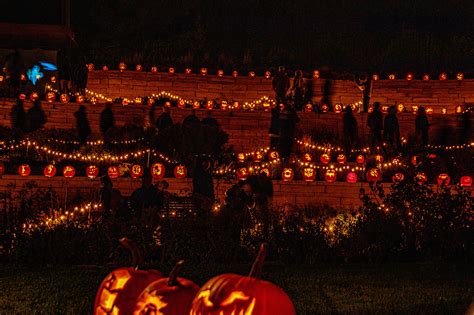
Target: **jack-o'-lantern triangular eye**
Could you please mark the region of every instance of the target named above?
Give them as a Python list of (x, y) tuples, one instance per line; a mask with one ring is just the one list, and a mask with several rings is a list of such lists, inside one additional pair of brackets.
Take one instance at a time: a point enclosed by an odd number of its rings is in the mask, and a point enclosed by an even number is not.
[(239, 300), (244, 300), (244, 301), (249, 299), (249, 296), (247, 296), (241, 291), (234, 291), (236, 292), (232, 292), (221, 304), (221, 306), (226, 306), (232, 304), (234, 301)]
[(198, 296), (198, 299), (202, 298), (203, 303), (208, 307), (213, 307), (214, 304), (210, 301), (209, 296), (210, 298), (210, 290), (206, 290), (201, 292), (200, 292)]

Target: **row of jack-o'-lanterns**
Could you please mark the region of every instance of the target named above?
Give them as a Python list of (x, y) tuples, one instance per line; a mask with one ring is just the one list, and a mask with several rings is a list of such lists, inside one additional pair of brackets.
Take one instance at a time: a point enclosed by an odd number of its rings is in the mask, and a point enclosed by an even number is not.
[[(260, 150), (253, 153), (249, 155), (242, 153), (237, 153), (237, 158), (238, 162), (243, 163), (247, 160), (247, 156), (251, 156), (254, 162), (261, 162), (265, 157), (265, 152)], [(267, 154), (269, 162), (274, 162), (279, 160), (279, 153), (276, 151), (269, 151)], [(324, 153), (320, 155), (320, 163), (327, 164), (331, 162), (331, 157), (328, 153)], [(347, 156), (344, 154), (339, 154), (335, 157), (338, 163), (343, 164), (347, 162)], [(303, 162), (309, 163), (313, 162), (313, 156), (309, 153), (304, 153), (302, 157)], [(358, 155), (356, 158), (356, 162), (360, 164), (365, 163), (366, 159), (364, 155)], [(379, 154), (375, 156), (375, 161), (381, 163), (385, 160), (382, 155)]]
[[(160, 163), (155, 163), (151, 166), (150, 173), (154, 179), (162, 179), (165, 175), (165, 166)], [(135, 164), (129, 170), (131, 178), (141, 178), (144, 174), (145, 168), (141, 165)], [(173, 171), (175, 178), (185, 178), (187, 175), (187, 168), (183, 165), (176, 165)], [(107, 175), (111, 178), (117, 178), (123, 175), (119, 166), (109, 166), (107, 170)], [(99, 175), (99, 167), (95, 165), (91, 165), (86, 168), (86, 177), (93, 179)], [(57, 172), (56, 165), (50, 164), (45, 167), (43, 172), (45, 177), (54, 177)], [(76, 175), (76, 169), (72, 166), (64, 166), (62, 172), (64, 177), (71, 178)], [(18, 169), (18, 174), (22, 176), (29, 176), (31, 173), (31, 167), (27, 164), (21, 164)], [(5, 168), (2, 162), (0, 165), (0, 176), (4, 173)]]
[[(371, 168), (366, 173), (366, 180), (369, 182), (378, 182), (382, 180), (382, 173), (380, 169), (376, 168)], [(317, 172), (313, 167), (305, 167), (302, 171), (302, 179), (307, 182), (311, 182), (315, 181)], [(284, 168), (281, 173), (281, 177), (284, 182), (290, 182), (294, 179), (295, 171), (291, 168)], [(324, 174), (324, 180), (329, 183), (336, 182), (337, 178), (337, 172), (333, 169), (327, 169)], [(451, 177), (447, 174), (443, 173), (438, 175), (437, 180), (438, 185), (443, 186), (448, 186), (451, 182)], [(245, 180), (252, 173), (246, 168), (239, 168), (236, 172), (238, 180)], [(355, 183), (359, 181), (358, 173), (351, 171), (346, 174), (346, 182), (351, 183)], [(464, 187), (468, 187), (472, 186), (472, 177), (468, 176), (461, 176), (459, 184)], [(415, 175), (415, 180), (420, 183), (425, 183), (428, 179), (425, 173), (420, 172)], [(405, 180), (405, 175), (399, 171), (392, 176), (393, 183)], [(262, 168), (259, 173), (264, 173), (268, 176), (270, 176), (270, 170), (267, 168)]]
[[(448, 74), (444, 72), (443, 72), (439, 74), (438, 79), (442, 81), (447, 80), (448, 78)], [(413, 73), (410, 73), (406, 74), (405, 78), (408, 82), (415, 79), (415, 75)], [(464, 79), (464, 75), (461, 71), (456, 74), (456, 80), (462, 80)], [(430, 80), (430, 76), (427, 74), (422, 75), (422, 80), (426, 81)], [(394, 80), (396, 79), (396, 75), (392, 73), (393, 74), (389, 74), (387, 78), (390, 80)], [(372, 74), (372, 80), (376, 80), (375, 81), (380, 79), (380, 75), (376, 74)]]
[[(46, 93), (45, 100), (50, 103), (55, 102), (57, 94), (51, 91)], [(67, 94), (60, 94), (59, 97), (59, 101), (62, 103), (68, 103), (70, 100), (70, 96)], [(75, 102), (80, 104), (85, 102), (86, 99), (84, 95), (79, 94), (75, 96)], [(32, 92), (29, 97), (30, 100), (34, 102), (35, 101), (39, 99), (39, 94), (36, 92)], [(19, 99), (24, 100), (26, 100), (26, 95), (22, 93), (22, 94), (19, 95)]]
[(178, 262), (167, 278), (159, 270), (138, 270), (140, 252), (128, 239), (121, 239), (121, 243), (132, 251), (134, 258), (133, 267), (125, 268), (119, 268), (111, 272), (102, 282), (97, 292), (95, 300), (93, 314), (98, 315), (160, 314), (165, 315), (219, 315), (223, 314), (260, 315), (294, 315), (295, 311), (292, 301), (284, 291), (273, 283), (259, 279), (263, 263), (265, 249), (262, 247), (253, 266), (252, 270), (248, 276), (243, 276), (235, 274), (225, 274), (219, 275), (207, 281), (201, 288), (192, 281), (178, 276), (179, 271), (183, 265), (183, 261)]

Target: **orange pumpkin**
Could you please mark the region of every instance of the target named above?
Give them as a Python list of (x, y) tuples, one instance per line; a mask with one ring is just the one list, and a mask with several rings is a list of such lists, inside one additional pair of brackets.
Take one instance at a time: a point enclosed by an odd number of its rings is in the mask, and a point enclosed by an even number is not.
[(258, 279), (260, 275), (263, 264), (265, 253), (265, 247), (262, 245), (256, 260), (248, 277), (234, 274), (223, 274), (215, 277), (208, 281), (199, 291), (194, 299), (190, 313), (192, 315), (198, 315), (203, 314), (210, 315), (233, 314), (272, 315), (292, 315), (296, 314), (291, 300), (285, 292), (280, 288), (272, 283)]
[(89, 178), (93, 179), (97, 177), (99, 173), (99, 169), (98, 167), (94, 165), (91, 165), (86, 168), (86, 176)]
[(326, 182), (335, 182), (337, 178), (336, 173), (336, 171), (331, 169), (327, 170), (325, 174), (325, 178)]
[(380, 170), (376, 168), (373, 168), (368, 171), (367, 171), (366, 175), (367, 181), (372, 182), (377, 182), (381, 180), (382, 179), (382, 175)]
[(425, 173), (421, 172), (415, 175), (415, 181), (418, 183), (422, 184), (427, 181), (427, 177)]
[(339, 154), (337, 157), (337, 161), (342, 164), (344, 164), (346, 161), (346, 156), (343, 154)]
[(259, 162), (263, 160), (264, 156), (263, 152), (259, 150), (259, 151), (254, 152), (252, 155), (252, 157), (255, 162)]
[(224, 75), (224, 71), (221, 69), (220, 68), (217, 72), (217, 74), (220, 78), (221, 77)]
[(172, 315), (189, 314), (194, 297), (199, 290), (199, 286), (187, 279), (178, 277), (178, 273), (185, 261), (179, 261), (171, 272), (168, 278), (162, 278), (148, 285), (138, 298), (136, 304), (133, 314), (155, 314)]
[(186, 68), (185, 70), (185, 74), (188, 75), (190, 75), (192, 72), (191, 68)]
[(133, 178), (139, 178), (143, 176), (144, 170), (142, 166), (137, 164), (132, 166), (130, 170), (130, 176)]
[(108, 169), (108, 176), (113, 179), (118, 178), (120, 175), (119, 167), (117, 166), (110, 166)]
[(264, 77), (268, 79), (271, 78), (271, 73), (269, 70), (265, 71), (264, 76)]
[(306, 162), (311, 162), (312, 160), (312, 155), (309, 153), (305, 153), (303, 156), (303, 161)]
[(67, 94), (61, 94), (60, 97), (60, 102), (63, 103), (68, 103), (70, 98), (69, 97)]
[(56, 97), (56, 94), (53, 92), (48, 92), (46, 95), (46, 100), (50, 103), (54, 102)]
[(37, 92), (32, 92), (30, 95), (30, 100), (34, 102), (35, 101), (39, 99), (39, 96)]
[(249, 173), (247, 169), (245, 168), (239, 168), (236, 172), (237, 179), (241, 180), (245, 180), (248, 177)]
[(279, 155), (278, 151), (270, 151), (268, 155), (270, 161), (277, 161), (279, 159)]
[(4, 174), (5, 170), (5, 166), (3, 162), (0, 161), (0, 176)]
[(23, 164), (19, 166), (18, 171), (19, 175), (24, 176), (29, 176), (31, 172), (31, 169), (29, 165), (27, 164)]
[(349, 172), (346, 177), (347, 182), (350, 183), (356, 183), (358, 178), (357, 177), (357, 173), (353, 172)]
[(405, 178), (404, 174), (402, 173), (395, 173), (392, 177), (392, 182), (394, 183), (403, 181)]
[(292, 180), (294, 176), (294, 172), (292, 168), (284, 168), (282, 172), (282, 177), (283, 181), (288, 182), (292, 181)]
[(174, 174), (175, 178), (181, 179), (179, 178), (185, 178), (187, 174), (187, 168), (183, 165), (177, 165), (174, 169)]
[(303, 177), (304, 181), (309, 182), (313, 182), (315, 180), (316, 174), (315, 170), (311, 167), (307, 167), (303, 169)]
[(330, 160), (330, 156), (327, 154), (325, 153), (320, 156), (320, 161), (325, 164), (329, 163)]
[(238, 77), (238, 71), (236, 70), (235, 69), (232, 73), (232, 75), (234, 78)]
[(356, 162), (360, 164), (363, 164), (365, 162), (365, 158), (364, 155), (358, 155), (356, 158)]
[(143, 70), (143, 69), (142, 65), (138, 64), (137, 66), (136, 64), (135, 70), (139, 72)]
[(138, 266), (142, 260), (141, 255), (136, 245), (126, 238), (121, 238), (120, 243), (131, 252), (133, 261), (132, 262), (133, 267), (119, 268), (111, 272), (102, 282), (99, 288), (95, 299), (94, 310), (94, 315), (125, 315), (132, 314), (138, 297), (149, 284), (163, 277), (161, 272), (156, 270), (138, 270)]
[(462, 176), (460, 179), (460, 185), (463, 187), (471, 187), (472, 185), (472, 177), (470, 176)]
[(201, 68), (200, 71), (200, 73), (202, 76), (206, 76), (208, 72), (207, 68)]
[(151, 174), (154, 179), (162, 179), (165, 175), (165, 167), (163, 164), (159, 163), (154, 163), (151, 168)]
[(151, 72), (153, 73), (157, 73), (158, 72), (158, 68), (156, 66), (152, 66), (151, 68)]
[(440, 173), (437, 179), (437, 182), (439, 186), (448, 186), (450, 183), (451, 178), (450, 177), (448, 174), (442, 173), (441, 175)]
[(320, 71), (318, 70), (313, 70), (313, 79), (319, 79), (320, 77)]
[(67, 178), (71, 178), (75, 176), (75, 168), (72, 166), (65, 166), (63, 169), (63, 176)]
[(44, 169), (44, 176), (49, 177), (54, 177), (56, 173), (56, 167), (54, 165), (51, 164), (47, 165)]

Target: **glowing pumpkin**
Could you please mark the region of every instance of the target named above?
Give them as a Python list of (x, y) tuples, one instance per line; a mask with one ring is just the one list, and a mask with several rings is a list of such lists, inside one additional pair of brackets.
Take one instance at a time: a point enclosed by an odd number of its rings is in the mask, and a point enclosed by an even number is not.
[(71, 178), (75, 176), (75, 168), (72, 166), (65, 166), (63, 169), (63, 176), (67, 178)]
[(60, 102), (63, 103), (68, 103), (70, 98), (69, 97), (67, 94), (61, 94), (60, 97)]
[(418, 163), (418, 156), (414, 155), (416, 156), (412, 156), (411, 159), (412, 166), (413, 164), (415, 167)]
[(93, 63), (89, 63), (88, 65), (87, 63), (87, 68), (89, 72), (94, 71), (94, 64)]
[(143, 69), (142, 65), (138, 64), (139, 65), (136, 65), (135, 69), (137, 72), (141, 72)]
[(444, 106), (441, 110), (441, 112), (443, 115), (447, 114), (447, 108), (445, 107)]
[(93, 314), (96, 315), (127, 315), (132, 314), (139, 296), (148, 285), (163, 277), (161, 272), (154, 270), (150, 270), (146, 271), (137, 269), (142, 260), (141, 255), (137, 247), (130, 240), (123, 238), (119, 242), (132, 253), (132, 267), (124, 268), (119, 268), (111, 272), (102, 282), (98, 290), (95, 300)]
[(207, 68), (202, 68), (200, 69), (200, 73), (202, 76), (206, 76), (208, 71), (207, 72)]
[(462, 107), (463, 106), (459, 105), (455, 107), (455, 113), (457, 114), (461, 114), (463, 112)]
[(199, 101), (194, 101), (193, 105), (193, 109), (200, 109), (201, 105)]
[(464, 78), (464, 74), (460, 72), (456, 74), (456, 79), (459, 80), (463, 80)]
[(175, 69), (172, 67), (171, 66), (168, 70), (168, 72), (171, 76), (172, 75), (175, 73)]
[(312, 160), (312, 155), (309, 153), (305, 153), (303, 156), (303, 161), (307, 162), (311, 162)]
[(283, 181), (288, 182), (292, 181), (292, 180), (294, 176), (294, 172), (292, 168), (284, 168), (282, 172), (282, 177)]
[(48, 92), (46, 95), (46, 100), (50, 103), (54, 102), (56, 98), (56, 94), (53, 92)]
[(400, 103), (400, 104), (397, 105), (397, 111), (400, 113), (404, 112), (405, 108), (405, 107), (404, 105)]
[(472, 177), (470, 176), (462, 176), (460, 179), (460, 185), (463, 187), (471, 187), (472, 185)]
[(47, 177), (54, 177), (57, 171), (55, 166), (51, 164), (48, 164), (44, 169), (44, 176)]
[(421, 172), (415, 175), (415, 180), (416, 182), (421, 184), (427, 181), (427, 177), (425, 173)]
[(238, 162), (242, 163), (245, 162), (246, 158), (246, 155), (243, 153), (239, 153), (238, 152), (237, 157)]
[(424, 74), (426, 75), (423, 75), (423, 80), (426, 81), (430, 80), (430, 76), (428, 74)]
[(372, 76), (372, 80), (376, 81), (379, 80), (379, 75), (377, 74), (373, 74)]
[(408, 73), (406, 76), (406, 80), (411, 81), (409, 80), (413, 80), (414, 75), (412, 73)]
[(209, 110), (215, 109), (214, 108), (214, 101), (212, 100), (208, 100), (206, 104), (206, 108)]
[(334, 112), (337, 113), (341, 113), (342, 111), (342, 105), (340, 104), (335, 104), (334, 108)]
[(313, 74), (312, 75), (313, 79), (319, 79), (320, 77), (320, 71), (318, 70), (313, 70)]
[(260, 174), (262, 174), (262, 173), (266, 175), (268, 177), (272, 176), (271, 175), (270, 170), (267, 168), (263, 168), (260, 170)]
[(108, 71), (108, 69), (109, 71), (108, 66), (104, 65), (102, 68), (103, 71)]
[(273, 162), (273, 161), (277, 161), (279, 159), (279, 155), (278, 151), (270, 151), (268, 154), (269, 160)]
[(217, 74), (220, 78), (221, 77), (224, 75), (224, 71), (221, 69), (220, 68), (217, 72)]
[(356, 162), (360, 164), (363, 164), (365, 162), (365, 158), (364, 155), (358, 155), (356, 158)]
[(126, 64), (124, 63), (126, 62), (120, 62), (119, 64), (119, 68), (120, 72), (122, 72), (126, 70), (127, 68)]
[(329, 111), (329, 106), (326, 104), (322, 104), (321, 109), (322, 112), (325, 113)]
[(27, 164), (23, 164), (19, 166), (18, 171), (19, 175), (22, 176), (29, 176), (31, 172), (31, 169), (29, 165)]
[(305, 112), (312, 112), (313, 110), (313, 105), (311, 103), (307, 103), (305, 106)]
[(344, 164), (346, 161), (346, 156), (343, 154), (339, 154), (337, 157), (337, 161), (342, 164)]
[(204, 284), (196, 295), (192, 304), (190, 315), (219, 315), (223, 314), (262, 315), (292, 315), (296, 314), (291, 300), (283, 290), (272, 283), (258, 279), (260, 275), (265, 254), (265, 247), (262, 246), (250, 273), (249, 276), (242, 276), (234, 274), (223, 274), (215, 277)]
[(241, 180), (245, 180), (248, 177), (249, 173), (247, 169), (245, 168), (239, 168), (236, 172), (237, 179)]
[(395, 80), (396, 78), (395, 74), (390, 74), (388, 77), (389, 80)]
[(378, 154), (375, 156), (375, 159), (378, 164), (379, 163), (383, 163), (384, 159), (382, 155)]
[(313, 182), (315, 180), (316, 174), (315, 170), (311, 167), (307, 167), (303, 169), (303, 177), (304, 181), (309, 182)]
[(403, 181), (405, 178), (404, 174), (402, 173), (395, 173), (392, 177), (392, 182), (394, 183)]
[(450, 177), (448, 174), (442, 173), (441, 175), (440, 173), (437, 179), (437, 182), (439, 186), (448, 186), (450, 183), (451, 178)]
[(235, 69), (232, 73), (232, 75), (234, 78), (238, 77), (238, 71), (236, 70)]
[(185, 178), (187, 174), (187, 170), (185, 166), (183, 165), (177, 165), (174, 169), (174, 174), (175, 178), (181, 179), (179, 178)]
[(267, 79), (271, 78), (271, 73), (268, 69), (266, 72), (265, 70), (264, 77)]
[(85, 99), (84, 95), (76, 95), (76, 103), (84, 103)]
[(152, 178), (157, 179), (162, 179), (165, 175), (165, 167), (163, 164), (159, 163), (154, 163), (151, 167), (151, 172)]
[(138, 178), (142, 177), (144, 172), (144, 168), (140, 165), (136, 165), (138, 164), (132, 166), (130, 170), (130, 176), (133, 178)]
[(158, 68), (156, 66), (152, 66), (151, 68), (151, 72), (153, 73), (157, 73), (158, 72)]
[(178, 108), (183, 109), (185, 109), (186, 105), (186, 104), (185, 100), (181, 99), (178, 101)]
[(119, 167), (117, 166), (110, 166), (108, 169), (108, 176), (113, 179), (118, 178), (120, 175)]
[(368, 171), (367, 170), (366, 177), (367, 181), (372, 182), (377, 182), (381, 180), (382, 179), (382, 175), (380, 170), (377, 168), (373, 168)]
[(445, 73), (440, 73), (439, 76), (439, 80), (447, 80), (447, 74)]
[(190, 75), (192, 72), (191, 68), (186, 68), (185, 70), (185, 74), (188, 75)]
[(255, 75), (256, 75), (254, 71), (250, 71), (248, 74), (249, 77), (255, 77)]
[(385, 105), (384, 104), (381, 108), (381, 112), (384, 113), (388, 113), (389, 106)]
[(24, 93), (20, 93), (22, 94), (19, 94), (19, 99), (22, 100), (26, 100), (26, 95)]
[(349, 183), (356, 183), (358, 179), (357, 173), (353, 172), (349, 172), (346, 176), (346, 181)]
[(98, 167), (94, 165), (91, 165), (86, 168), (86, 176), (91, 179), (93, 179), (97, 177), (99, 173), (99, 169)]
[(193, 300), (199, 290), (199, 286), (187, 279), (178, 277), (178, 273), (185, 261), (179, 261), (171, 272), (168, 278), (162, 278), (151, 283), (146, 288), (140, 295), (137, 300), (133, 315), (157, 314), (170, 315), (189, 314)]
[(263, 152), (259, 150), (259, 151), (254, 152), (252, 155), (252, 157), (255, 162), (259, 162), (263, 160), (264, 156)]
[(336, 175), (336, 171), (331, 169), (330, 169), (325, 172), (325, 178), (326, 182), (335, 182), (337, 177)]
[(30, 100), (34, 102), (35, 101), (39, 99), (39, 96), (37, 92), (32, 92), (30, 95)]
[(5, 170), (5, 166), (3, 162), (0, 161), (0, 176), (4, 174)]
[(329, 163), (330, 159), (330, 156), (326, 153), (322, 154), (320, 157), (320, 161), (324, 164), (325, 164)]
[(434, 111), (432, 107), (427, 107), (426, 110), (426, 114), (430, 115), (433, 114)]

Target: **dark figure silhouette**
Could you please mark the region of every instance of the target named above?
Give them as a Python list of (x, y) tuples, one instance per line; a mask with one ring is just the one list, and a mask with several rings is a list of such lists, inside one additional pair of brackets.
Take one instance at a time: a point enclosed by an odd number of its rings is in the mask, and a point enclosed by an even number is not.
[(356, 83), (363, 92), (363, 112), (367, 112), (369, 107), (371, 95), (371, 87), (372, 83), (371, 76), (367, 76), (369, 77), (357, 77), (356, 79)]
[(157, 118), (156, 124), (158, 131), (160, 131), (161, 132), (170, 127), (173, 125), (173, 120), (172, 120), (169, 108), (165, 107), (163, 107), (163, 111), (161, 115)]
[(306, 84), (304, 80), (302, 71), (298, 69), (295, 73), (295, 75), (291, 89), (291, 94), (293, 98), (295, 110), (302, 110), (304, 104), (306, 92)]
[(210, 110), (208, 110), (206, 114), (206, 117), (202, 120), (202, 124), (205, 125), (213, 127), (218, 127), (219, 125), (217, 121), (213, 116), (212, 118), (212, 111)]
[(76, 127), (79, 139), (81, 144), (86, 144), (87, 140), (91, 133), (89, 122), (87, 117), (86, 108), (84, 105), (81, 105), (78, 110), (74, 115), (76, 119)]
[(324, 86), (323, 89), (323, 96), (321, 100), (321, 104), (325, 104), (329, 106), (331, 109), (332, 105), (332, 97), (333, 93), (332, 88), (332, 81), (330, 80), (325, 80)]
[(296, 131), (296, 125), (299, 120), (298, 116), (294, 110), (286, 110), (280, 113), (280, 138), (279, 153), (283, 160), (287, 160), (290, 156), (293, 143), (294, 139), (295, 129)]
[(148, 124), (147, 122), (146, 127), (150, 127), (153, 126), (156, 120), (155, 115), (155, 113), (156, 105), (154, 101), (153, 103), (150, 107), (150, 109), (148, 113)]
[(28, 131), (31, 132), (35, 131), (42, 128), (46, 122), (46, 117), (44, 112), (41, 107), (41, 104), (39, 100), (36, 100), (33, 105), (28, 111), (26, 115), (27, 127)]
[(373, 105), (373, 112), (368, 115), (367, 124), (370, 130), (370, 142), (371, 148), (374, 148), (382, 144), (383, 117), (383, 116), (380, 110), (380, 103), (376, 101)]
[(9, 83), (13, 93), (13, 95), (17, 95), (19, 93), (21, 84), (21, 73), (24, 67), (24, 63), (20, 52), (16, 49), (13, 53), (8, 56), (6, 62), (6, 71), (9, 78)]
[(10, 113), (11, 125), (13, 129), (13, 132), (17, 135), (19, 135), (26, 131), (26, 115), (24, 107), (23, 102), (21, 99), (17, 99), (17, 100), (16, 104), (12, 107), (12, 109)]
[(278, 107), (271, 110), (271, 121), (269, 130), (270, 144), (270, 148), (274, 149), (278, 148), (280, 139), (280, 116), (279, 118), (280, 112)]
[(158, 198), (158, 189), (152, 185), (152, 179), (150, 175), (145, 175), (142, 179), (142, 186), (134, 191), (131, 196), (130, 199), (131, 206), (134, 210), (138, 218), (140, 218), (144, 209), (158, 207), (159, 203)]
[(192, 125), (196, 125), (200, 123), (200, 119), (198, 118), (196, 114), (196, 110), (194, 109), (193, 108), (191, 114), (185, 117), (182, 124), (185, 125), (191, 126)]
[(67, 50), (62, 50), (62, 49), (58, 51), (57, 61), (58, 65), (58, 76), (60, 85), (60, 89), (61, 93), (68, 93), (70, 92), (72, 88), (71, 79), (71, 74), (72, 70), (69, 54)]
[(100, 130), (104, 138), (106, 138), (106, 134), (109, 129), (115, 126), (114, 114), (113, 113), (112, 108), (112, 104), (111, 102), (107, 102), (104, 110), (101, 112), (100, 117)]
[(281, 104), (282, 103), (286, 104), (286, 95), (288, 90), (290, 86), (290, 81), (285, 69), (282, 65), (278, 68), (278, 72), (275, 76), (272, 81), (272, 86), (275, 93), (275, 96), (277, 104)]
[(416, 138), (417, 136), (418, 144), (420, 140), (421, 138), (421, 144), (424, 146), (428, 145), (429, 141), (429, 126), (430, 126), (426, 113), (425, 108), (421, 106), (421, 107), (418, 108), (417, 115), (415, 122)]
[(397, 109), (393, 104), (389, 109), (387, 115), (384, 120), (384, 131), (383, 133), (385, 141), (392, 147), (396, 150), (400, 150), (401, 145), (400, 138), (400, 133), (398, 120), (397, 115)]
[(195, 201), (196, 209), (201, 212), (201, 214), (205, 215), (209, 214), (212, 206), (215, 200), (213, 180), (212, 176), (211, 161), (206, 158), (199, 158), (196, 162), (196, 166), (194, 172), (192, 181), (193, 183), (193, 196)]
[(464, 111), (461, 118), (460, 124), (459, 143), (462, 144), (470, 143), (471, 139), (471, 115), (472, 107), (466, 104)]
[(357, 121), (353, 114), (351, 106), (346, 106), (345, 111), (343, 118), (343, 136), (346, 155), (349, 155), (354, 147), (357, 141), (358, 135)]
[(117, 189), (113, 189), (113, 185), (110, 177), (107, 175), (101, 178), (102, 187), (100, 190), (100, 201), (104, 210), (103, 214), (104, 218), (110, 218), (118, 215), (118, 213), (122, 210), (123, 206), (123, 198), (121, 194)]

